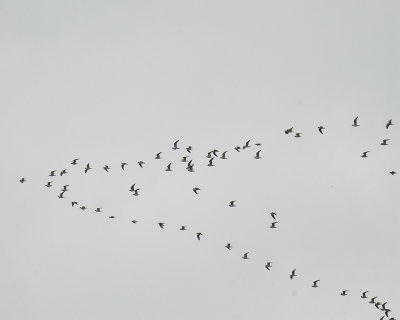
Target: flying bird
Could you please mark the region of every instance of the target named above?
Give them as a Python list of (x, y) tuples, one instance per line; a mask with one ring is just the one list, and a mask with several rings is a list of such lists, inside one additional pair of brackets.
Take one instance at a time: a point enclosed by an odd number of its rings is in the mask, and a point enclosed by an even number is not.
[(380, 302), (376, 302), (375, 305), (376, 308), (379, 309)]
[(270, 270), (271, 266), (272, 267), (271, 263), (273, 262), (267, 262), (267, 264), (265, 266), (266, 269), (269, 270)]
[(196, 233), (197, 239), (200, 240), (200, 236), (203, 235), (201, 232), (197, 232), (199, 233)]
[(295, 268), (294, 271), (293, 269), (290, 275), (290, 279), (292, 279), (296, 276), (298, 275), (295, 274), (296, 270)]
[(24, 183), (26, 180), (23, 176), (19, 181), (22, 183)]
[(85, 206), (81, 206), (80, 209), (83, 211), (87, 209)]
[(139, 196), (138, 190), (139, 192), (140, 188), (133, 190), (134, 193), (132, 194), (135, 196)]
[(364, 158), (368, 157), (367, 154), (368, 153), (371, 151), (366, 151), (362, 153), (361, 157)]
[(52, 181), (50, 181), (46, 183), (48, 184), (44, 185), (49, 188), (52, 186), (52, 184), (51, 186)]
[(276, 226), (277, 222), (272, 222), (270, 228), (278, 228)]
[(295, 136), (297, 138), (301, 137), (301, 134), (303, 133), (296, 133)]
[(233, 201), (230, 201), (229, 207), (235, 207), (236, 205), (235, 204), (236, 200), (231, 200)]
[(189, 162), (187, 160), (188, 156), (184, 156), (181, 161), (182, 162)]
[(135, 190), (135, 182), (132, 186), (131, 184), (130, 190), (128, 190), (134, 192)]
[(192, 147), (190, 146), (189, 145), (186, 149), (188, 153), (191, 153)]
[(255, 143), (256, 146), (261, 146), (263, 144), (259, 143)]
[(62, 191), (70, 191), (68, 189), (69, 185), (64, 185), (62, 189)]
[(110, 167), (107, 165), (106, 165), (102, 168), (107, 172), (109, 172)]
[(161, 227), (159, 228), (162, 228), (163, 230), (165, 223), (164, 223), (161, 222), (157, 224)]
[(315, 280), (313, 283), (312, 287), (317, 288), (318, 287), (317, 283), (321, 280)]
[(368, 298), (366, 295), (367, 292), (368, 294), (368, 291), (364, 291), (366, 292), (363, 292), (361, 298)]
[(396, 171), (391, 171), (389, 172), (391, 175), (395, 175), (396, 173)]
[(193, 161), (191, 160), (188, 164), (187, 168), (186, 169), (190, 172), (194, 172), (193, 166), (195, 165), (190, 163)]
[(387, 142), (388, 141), (391, 139), (383, 139), (383, 142), (382, 140), (381, 145), (388, 145)]
[(221, 154), (223, 155), (219, 158), (222, 159), (227, 159), (226, 156), (227, 151), (225, 151)]
[(245, 149), (250, 147), (249, 142), (250, 144), (250, 140), (248, 140), (245, 144), (242, 149), (244, 150)]
[(323, 126), (319, 126), (318, 129), (321, 134), (323, 134), (323, 130), (325, 129)]
[(248, 256), (249, 252), (248, 252), (244, 253), (244, 254), (242, 258), (243, 259), (249, 259)]
[(293, 132), (293, 127), (290, 128), (285, 130), (285, 134), (288, 134)]
[(259, 150), (258, 152), (257, 150), (255, 157), (253, 158), (257, 159), (260, 159), (261, 158), (260, 155), (261, 150)]
[(174, 150), (178, 150), (179, 149), (178, 144), (179, 140), (176, 140), (174, 143), (173, 147), (171, 148)]
[(77, 165), (78, 163), (76, 162), (80, 159), (76, 158), (78, 159), (73, 159), (71, 163), (73, 165)]
[(378, 297), (374, 297), (370, 299), (372, 300), (368, 301), (370, 302), (368, 303), (375, 304), (375, 299)]
[(343, 290), (340, 295), (345, 296), (347, 295), (348, 290)]
[(102, 208), (97, 208), (96, 207), (95, 212), (102, 212), (101, 209)]
[(139, 221), (136, 220), (132, 220), (131, 222), (135, 224)]
[(114, 219), (116, 217), (112, 215), (113, 216), (109, 216), (110, 219)]
[(392, 124), (393, 126), (392, 120), (391, 118), (386, 124), (386, 129), (388, 129)]
[(161, 159), (161, 153), (163, 152), (159, 152), (158, 154), (157, 152), (155, 159)]
[(62, 191), (58, 196), (58, 198), (64, 198), (64, 195), (65, 191)]
[(199, 189), (201, 188), (195, 187), (192, 189), (194, 193), (198, 194), (198, 191), (202, 189)]
[(91, 168), (89, 163), (87, 163), (87, 164), (84, 171), (85, 173), (85, 174), (91, 169), (93, 168)]
[(212, 158), (212, 155), (213, 151), (209, 151), (207, 154), (206, 158), (210, 158), (208, 159)]
[(75, 205), (78, 205), (78, 202), (76, 201), (72, 201), (71, 204), (73, 208)]
[(273, 212), (270, 213), (270, 214), (275, 221), (276, 219), (276, 217), (277, 213)]
[(51, 171), (49, 176), (55, 176), (55, 171), (57, 170), (52, 170), (54, 171)]
[(359, 126), (357, 120), (358, 122), (358, 115), (353, 121), (353, 125), (351, 126), (355, 127)]
[(216, 165), (213, 164), (213, 160), (216, 159), (214, 157), (210, 159), (208, 164), (206, 165), (209, 166), (211, 167)]
[(229, 243), (227, 243), (225, 247), (229, 250), (231, 250), (231, 244)]
[(125, 167), (127, 165), (128, 165), (126, 162), (122, 162), (124, 163), (121, 163), (121, 167), (123, 171)]
[(172, 171), (171, 167), (171, 163), (169, 163), (166, 170), (164, 171)]
[(146, 163), (143, 161), (139, 161), (138, 164), (142, 169), (144, 167), (142, 166)]
[(241, 147), (240, 146), (236, 146), (234, 149), (238, 152), (240, 152)]
[(63, 169), (60, 173), (60, 176), (64, 176), (62, 175), (69, 173), (65, 170), (67, 169)]
[(187, 230), (186, 227), (187, 226), (180, 226), (182, 227), (178, 230), (183, 230), (181, 231)]

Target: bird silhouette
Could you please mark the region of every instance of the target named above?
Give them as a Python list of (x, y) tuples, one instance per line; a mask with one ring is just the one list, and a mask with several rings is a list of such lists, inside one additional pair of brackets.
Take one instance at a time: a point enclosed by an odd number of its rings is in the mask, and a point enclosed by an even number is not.
[(87, 163), (87, 164), (84, 171), (85, 173), (86, 174), (89, 170), (93, 169), (91, 168), (89, 163)]
[(132, 220), (131, 222), (135, 224), (139, 221), (136, 220)]
[(321, 280), (315, 280), (313, 283), (312, 287), (317, 288), (318, 287), (317, 283)]
[(388, 141), (391, 139), (383, 139), (381, 143), (381, 145), (388, 145), (387, 142)]
[(231, 243), (228, 243), (224, 246), (229, 250), (231, 250), (231, 246), (232, 248)]
[(226, 154), (228, 151), (224, 151), (221, 156), (220, 159), (227, 159)]
[(159, 152), (158, 154), (157, 152), (155, 159), (161, 159), (161, 153), (163, 152)]
[(125, 162), (122, 162), (121, 165), (122, 170), (126, 169), (125, 168), (125, 166), (129, 165)]
[(211, 167), (216, 165), (213, 164), (213, 163), (214, 157), (210, 159), (208, 164), (206, 165)]
[(392, 120), (391, 118), (386, 124), (386, 129), (388, 129), (392, 124), (393, 126)]
[(51, 186), (52, 181), (50, 181), (46, 183), (48, 184), (44, 185), (49, 188), (52, 186), (52, 184)]
[(178, 144), (179, 140), (176, 140), (174, 143), (173, 147), (171, 148), (174, 150), (178, 150), (179, 149)]
[(370, 299), (372, 300), (368, 301), (370, 302), (368, 303), (375, 304), (375, 299), (378, 297), (374, 297)]
[(296, 133), (295, 136), (296, 138), (300, 138), (302, 133)]
[(106, 165), (102, 168), (107, 172), (109, 172), (110, 167), (107, 165)]
[(186, 149), (188, 153), (191, 153), (192, 147), (190, 146), (189, 145)]
[(71, 163), (73, 165), (77, 165), (78, 163), (76, 162), (80, 159), (77, 158), (75, 159), (73, 159)]
[(244, 253), (244, 255), (242, 257), (242, 259), (249, 259), (248, 256), (249, 252), (248, 252)]
[(230, 200), (229, 207), (235, 207), (236, 205), (235, 204), (236, 200), (232, 200), (231, 202)]
[(277, 222), (272, 222), (270, 228), (278, 228), (276, 226)]
[(95, 212), (102, 212), (101, 207), (100, 209), (99, 207), (95, 209)]
[(189, 162), (187, 160), (188, 156), (184, 156), (181, 161), (182, 162)]
[(244, 150), (245, 149), (250, 147), (249, 142), (250, 144), (250, 140), (248, 140), (245, 144), (242, 149)]
[(368, 291), (366, 291), (362, 293), (361, 298), (366, 299), (364, 298), (368, 298), (366, 295), (367, 292), (368, 294)]
[(58, 198), (64, 198), (64, 195), (65, 191), (62, 191), (58, 196)]
[(277, 213), (273, 212), (270, 213), (270, 214), (273, 219), (276, 220), (276, 217)]
[(267, 264), (265, 266), (266, 269), (269, 270), (270, 270), (271, 266), (272, 267), (271, 263), (273, 262), (267, 262)]
[(146, 163), (143, 161), (139, 161), (138, 164), (142, 169), (144, 167), (142, 166)]
[(389, 172), (391, 175), (395, 175), (396, 173), (396, 171), (391, 171)]
[(256, 153), (255, 157), (253, 158), (257, 159), (260, 159), (261, 158), (260, 155), (261, 150), (258, 150)]
[(200, 236), (204, 235), (200, 232), (197, 232), (196, 235), (198, 240), (200, 240)]
[(22, 183), (24, 183), (26, 180), (23, 176), (19, 181)]
[(194, 193), (198, 194), (198, 191), (202, 189), (199, 189), (201, 188), (195, 187), (192, 189)]
[(169, 163), (166, 170), (164, 171), (172, 171), (171, 167), (171, 163)]
[(54, 170), (50, 172), (49, 176), (55, 176), (55, 174), (56, 170)]
[(83, 211), (87, 209), (85, 206), (81, 206), (80, 209)]
[(285, 134), (288, 134), (293, 132), (293, 127), (290, 128), (285, 130)]
[(165, 223), (160, 222), (160, 223), (157, 224), (159, 225), (161, 229), (165, 229), (164, 228)]
[(137, 192), (141, 189), (139, 188), (132, 191), (134, 192), (133, 194), (134, 196), (138, 196), (141, 195)]
[(134, 192), (135, 190), (135, 183), (132, 185), (131, 186), (129, 191)]
[(296, 270), (295, 268), (294, 271), (293, 269), (290, 275), (290, 279), (292, 279), (296, 276), (298, 275), (295, 274)]
[(318, 129), (321, 134), (323, 134), (323, 130), (325, 129), (323, 126), (319, 126)]
[(69, 185), (64, 185), (62, 189), (62, 191), (68, 191), (68, 189)]
[(362, 153), (361, 157), (364, 158), (368, 157), (367, 154), (368, 153), (371, 151), (366, 151)]
[(234, 149), (238, 152), (240, 152), (241, 147), (240, 146), (236, 146)]
[(111, 219), (114, 219), (116, 217), (112, 215), (108, 217)]
[(66, 169), (64, 169), (60, 172), (60, 176), (64, 176), (63, 175), (68, 173)]
[(71, 204), (73, 208), (75, 205), (78, 205), (78, 202), (76, 201), (72, 201)]
[(359, 126), (358, 123), (358, 115), (353, 121), (353, 122), (352, 126), (355, 127)]
[(343, 290), (340, 295), (345, 296), (347, 295), (348, 290)]
[(182, 225), (184, 226), (180, 226), (182, 227), (178, 230), (183, 230), (181, 231), (187, 230), (186, 227), (187, 226)]

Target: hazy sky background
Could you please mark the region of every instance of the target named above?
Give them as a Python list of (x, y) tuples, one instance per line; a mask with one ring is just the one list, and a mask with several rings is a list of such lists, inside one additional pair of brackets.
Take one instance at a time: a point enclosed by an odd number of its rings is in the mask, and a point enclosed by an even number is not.
[[(1, 1), (0, 6), (0, 108), (1, 170), (0, 279), (0, 318), (10, 319), (379, 319), (383, 314), (359, 296), (366, 290), (394, 311), (392, 316), (400, 318), (399, 177), (388, 174), (392, 170), (400, 171), (399, 47), (399, 2), (394, 0), (370, 1)], [(228, 160), (215, 159), (215, 167), (207, 167), (206, 153), (211, 149), (228, 150)], [(233, 148), (248, 140), (262, 143), (261, 159), (254, 160), (255, 145), (238, 154)], [(189, 144), (193, 147), (194, 173), (188, 173), (180, 160)], [(283, 133), (291, 126), (304, 135), (300, 140)], [(132, 182), (141, 188), (141, 197), (133, 197), (128, 190)], [(56, 198), (63, 184), (71, 184), (65, 200)], [(48, 178), (49, 171), (67, 169), (69, 173), (62, 177)], [(278, 229), (270, 229), (270, 211), (277, 212)], [(84, 213), (70, 204), (73, 199), (90, 208)], [(170, 150), (175, 139), (180, 139), (181, 150)], [(88, 160), (93, 168), (86, 176), (82, 171)], [(290, 271), (296, 267), (299, 277), (289, 280)], [(315, 279), (320, 279), (320, 289), (310, 288)], [(386, 131), (385, 123), (392, 118), (395, 125)], [(147, 162), (144, 170), (136, 166), (139, 159)], [(266, 261), (274, 261), (271, 271), (264, 269)], [(72, 158), (80, 158), (78, 167), (70, 166)], [(195, 185), (202, 189), (198, 197), (191, 191)], [(360, 128), (350, 126), (358, 114)], [(327, 128), (323, 136), (317, 132), (319, 124)], [(124, 172), (118, 167), (123, 160), (129, 163)], [(389, 147), (379, 145), (384, 138), (390, 138)], [(366, 149), (371, 152), (366, 160), (359, 157)], [(229, 200), (237, 200), (236, 208), (228, 208)], [(44, 188), (46, 181), (54, 181), (54, 188)], [(108, 175), (102, 168), (106, 163), (112, 167)], [(205, 234), (201, 241), (196, 240), (196, 231)], [(162, 151), (162, 160), (153, 160), (158, 151)], [(338, 295), (345, 289), (350, 289), (348, 297)], [(166, 222), (165, 230), (159, 229), (157, 222)], [(250, 259), (246, 261), (240, 258), (248, 250)], [(174, 172), (164, 172), (170, 161)], [(180, 225), (188, 225), (188, 231), (178, 231)], [(28, 181), (24, 184), (17, 182), (23, 175)], [(232, 251), (223, 247), (231, 241)], [(100, 206), (104, 213), (92, 212)]]

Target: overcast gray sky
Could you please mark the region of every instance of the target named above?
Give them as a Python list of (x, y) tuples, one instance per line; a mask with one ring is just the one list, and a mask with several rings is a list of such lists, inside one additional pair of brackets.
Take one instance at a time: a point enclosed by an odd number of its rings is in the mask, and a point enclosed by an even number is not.
[[(1, 0), (0, 5), (0, 108), (1, 170), (0, 279), (0, 317), (4, 319), (277, 319), (378, 319), (384, 314), (359, 296), (366, 289), (393, 310), (393, 316), (400, 318), (399, 177), (388, 174), (392, 170), (400, 172), (399, 45), (399, 1), (364, 1), (13, 1)], [(206, 153), (211, 149), (228, 150), (228, 160), (215, 159), (215, 167), (207, 167)], [(189, 144), (193, 147), (192, 156), (196, 172), (188, 173), (180, 160)], [(67, 168), (67, 176), (50, 178), (49, 171)], [(277, 212), (278, 229), (270, 229), (270, 211)], [(232, 149), (250, 139), (252, 147), (239, 153)], [(283, 132), (291, 126), (303, 135), (299, 140)], [(132, 182), (141, 188), (139, 197), (133, 197), (128, 191)], [(71, 185), (63, 200), (56, 197), (65, 183)], [(90, 208), (85, 213), (69, 204), (74, 200)], [(261, 159), (255, 160), (256, 142), (261, 142)], [(94, 169), (85, 175), (82, 170), (88, 161)], [(291, 281), (288, 274), (296, 267), (299, 276)], [(174, 140), (180, 139), (180, 151), (171, 149)], [(360, 127), (352, 128), (353, 117), (358, 116)], [(319, 289), (311, 288), (312, 281), (321, 279)], [(136, 166), (139, 159), (147, 162), (144, 170)], [(266, 261), (274, 261), (271, 271), (264, 269)], [(79, 166), (70, 166), (72, 158), (80, 158)], [(129, 163), (124, 172), (118, 167), (123, 160)], [(379, 145), (384, 138), (390, 138), (389, 147)], [(195, 185), (202, 189), (197, 197), (191, 190)], [(395, 125), (386, 130), (385, 123), (392, 118)], [(324, 136), (316, 130), (320, 124), (326, 128)], [(237, 200), (236, 208), (228, 208), (229, 200)], [(54, 188), (44, 188), (46, 181), (54, 181)], [(350, 290), (347, 298), (339, 295), (344, 288)], [(112, 168), (108, 175), (102, 168), (106, 163)], [(200, 242), (195, 238), (195, 232), (205, 234)], [(153, 160), (156, 153), (162, 151), (162, 160)], [(365, 160), (359, 156), (366, 150), (371, 151)], [(248, 250), (250, 259), (246, 261), (240, 258)], [(164, 172), (170, 161), (174, 172)], [(28, 181), (22, 185), (18, 181), (23, 175)], [(189, 228), (184, 232), (178, 230), (182, 224)], [(231, 252), (223, 246), (231, 241)], [(162, 231), (157, 222), (167, 223)], [(92, 212), (100, 206), (104, 213)]]

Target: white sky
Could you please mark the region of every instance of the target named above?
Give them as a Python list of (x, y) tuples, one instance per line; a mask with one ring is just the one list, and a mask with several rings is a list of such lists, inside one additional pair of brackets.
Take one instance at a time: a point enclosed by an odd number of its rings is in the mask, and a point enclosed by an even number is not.
[[(372, 1), (61, 1), (0, 1), (0, 111), (0, 136), (2, 149), (0, 223), (0, 317), (4, 319), (268, 319), (378, 319), (384, 314), (359, 296), (366, 289), (393, 310), (392, 316), (400, 318), (399, 176), (390, 176), (391, 169), (400, 172), (399, 45), (399, 2), (394, 0)], [(215, 167), (207, 167), (206, 153), (211, 149), (228, 150), (228, 160), (215, 159)], [(180, 160), (189, 144), (193, 147), (194, 173), (188, 173)], [(248, 141), (262, 143), (261, 159), (254, 160), (256, 145), (238, 154), (233, 148)], [(48, 178), (49, 171), (67, 168), (69, 173), (62, 177)], [(132, 182), (142, 189), (140, 197), (133, 197), (128, 191)], [(291, 126), (304, 135), (299, 139), (283, 134)], [(270, 211), (277, 212), (278, 229), (270, 229)], [(86, 213), (69, 205), (73, 199), (89, 208)], [(71, 185), (63, 200), (56, 198), (63, 184)], [(174, 140), (180, 139), (180, 151), (170, 149)], [(88, 161), (94, 169), (85, 175), (82, 170)], [(290, 281), (289, 274), (296, 267), (299, 276)], [(310, 288), (315, 279), (320, 279), (320, 289)], [(136, 166), (139, 159), (147, 162), (144, 170)], [(264, 269), (265, 262), (274, 261), (271, 271)], [(360, 128), (350, 126), (358, 114)], [(319, 124), (327, 128), (323, 136), (317, 132)], [(383, 138), (390, 138), (389, 146), (379, 146)], [(80, 158), (78, 167), (70, 166), (71, 159)], [(118, 167), (123, 160), (129, 163), (124, 172)], [(197, 197), (191, 190), (195, 185), (202, 189)], [(386, 130), (385, 123), (392, 118), (395, 125)], [(229, 200), (237, 200), (236, 208), (228, 208)], [(54, 181), (54, 188), (44, 188), (46, 181)], [(339, 295), (343, 289), (350, 289), (347, 298)], [(102, 168), (106, 163), (112, 168), (108, 175)], [(203, 232), (202, 241), (196, 240), (195, 232)], [(162, 151), (162, 160), (153, 160), (158, 151)], [(365, 150), (371, 151), (366, 159), (359, 158)], [(23, 175), (28, 180), (24, 185), (17, 182)], [(166, 222), (165, 230), (159, 229), (157, 222)], [(240, 258), (248, 250), (250, 259), (246, 261)], [(174, 172), (164, 172), (170, 161)], [(178, 230), (181, 225), (189, 226), (186, 232)], [(223, 247), (231, 241), (232, 251)], [(100, 206), (104, 213), (92, 212)]]

